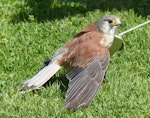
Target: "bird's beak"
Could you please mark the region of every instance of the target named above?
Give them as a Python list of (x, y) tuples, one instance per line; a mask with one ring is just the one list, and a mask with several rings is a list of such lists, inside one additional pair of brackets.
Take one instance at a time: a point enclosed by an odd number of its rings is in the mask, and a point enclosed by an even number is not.
[(117, 19), (115, 23), (116, 25), (115, 24), (116, 28), (120, 28), (122, 26), (120, 20), (121, 19)]
[(120, 24), (115, 25), (119, 28), (123, 25), (120, 23)]

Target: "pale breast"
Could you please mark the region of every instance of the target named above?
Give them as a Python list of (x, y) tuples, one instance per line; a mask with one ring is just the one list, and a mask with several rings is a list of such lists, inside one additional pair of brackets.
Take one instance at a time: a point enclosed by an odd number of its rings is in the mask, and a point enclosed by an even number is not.
[(114, 36), (113, 35), (105, 34), (100, 42), (101, 45), (108, 48), (112, 45), (114, 38)]

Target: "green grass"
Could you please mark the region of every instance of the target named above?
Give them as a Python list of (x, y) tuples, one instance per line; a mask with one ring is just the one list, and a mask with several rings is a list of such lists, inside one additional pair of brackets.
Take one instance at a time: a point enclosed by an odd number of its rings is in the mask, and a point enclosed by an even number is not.
[(33, 92), (28, 92), (24, 94), (19, 91), (20, 86), (24, 80), (34, 75), (41, 66), (45, 58), (51, 57), (57, 48), (59, 47), (72, 37), (86, 25), (94, 21), (101, 16), (108, 13), (112, 13), (120, 16), (122, 21), (123, 27), (117, 32), (121, 32), (147, 20), (150, 19), (149, 12), (150, 14), (149, 4), (149, 0), (128, 0), (124, 2), (117, 2), (117, 0), (97, 0), (93, 1), (89, 0), (43, 0), (40, 1), (36, 0), (1, 0), (0, 3), (0, 117), (5, 118), (39, 118), (37, 117), (45, 118), (49, 117), (52, 118), (56, 117), (61, 118), (72, 118), (76, 117), (89, 118), (133, 118), (146, 118), (150, 117), (150, 41), (150, 25), (147, 25), (129, 33), (124, 35), (125, 47), (123, 51), (119, 52), (112, 56), (106, 76), (107, 78), (107, 82), (103, 83), (96, 96), (90, 105), (87, 109), (80, 109), (75, 112), (68, 110), (63, 107), (63, 103), (67, 87), (61, 83), (66, 79), (64, 75), (64, 69), (60, 70), (45, 87), (41, 87), (40, 89)]

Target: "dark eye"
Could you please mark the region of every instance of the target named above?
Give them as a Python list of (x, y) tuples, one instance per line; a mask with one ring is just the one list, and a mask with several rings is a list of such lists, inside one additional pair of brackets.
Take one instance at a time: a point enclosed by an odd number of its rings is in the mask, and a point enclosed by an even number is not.
[(112, 20), (108, 20), (109, 23), (113, 23), (113, 21)]

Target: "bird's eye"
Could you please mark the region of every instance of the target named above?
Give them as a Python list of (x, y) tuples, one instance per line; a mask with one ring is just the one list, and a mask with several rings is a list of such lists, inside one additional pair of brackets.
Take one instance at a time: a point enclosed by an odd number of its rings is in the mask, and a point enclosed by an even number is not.
[(113, 23), (113, 20), (108, 20), (108, 21), (110, 24)]

